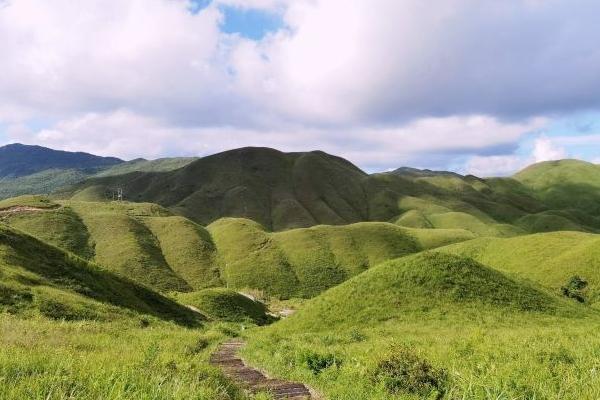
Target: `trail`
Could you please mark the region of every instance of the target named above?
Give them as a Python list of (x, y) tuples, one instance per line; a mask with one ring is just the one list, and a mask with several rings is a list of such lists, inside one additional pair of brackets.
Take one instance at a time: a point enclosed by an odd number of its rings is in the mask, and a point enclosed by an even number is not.
[(5, 209), (0, 209), (0, 216), (9, 215), (26, 212), (41, 212), (52, 211), (59, 207), (46, 207), (46, 208), (27, 206), (11, 206), (13, 207), (3, 208)]
[(238, 354), (239, 350), (245, 345), (242, 341), (232, 340), (221, 344), (215, 353), (211, 356), (210, 363), (215, 366), (219, 367), (227, 376), (242, 387), (254, 394), (261, 392), (269, 392), (276, 400), (315, 400), (312, 396), (308, 388), (303, 384), (273, 379), (269, 378), (261, 372), (251, 367), (247, 366)]

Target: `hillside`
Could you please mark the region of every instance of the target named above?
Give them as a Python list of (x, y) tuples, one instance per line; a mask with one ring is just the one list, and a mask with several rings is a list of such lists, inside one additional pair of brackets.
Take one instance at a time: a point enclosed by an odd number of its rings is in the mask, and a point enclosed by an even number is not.
[(0, 310), (20, 314), (38, 313), (52, 319), (76, 320), (81, 319), (109, 320), (124, 316), (132, 316), (137, 313), (152, 315), (159, 318), (186, 324), (194, 324), (198, 322), (198, 317), (184, 307), (144, 287), (109, 273), (99, 267), (20, 232), (0, 225)]
[(158, 203), (205, 226), (224, 216), (250, 218), (271, 229), (278, 230), (322, 224), (342, 224), (367, 220), (367, 203), (360, 183), (367, 175), (349, 162), (321, 152), (301, 153), (286, 153), (264, 148), (243, 148), (213, 155), (199, 159), (178, 170), (164, 173), (135, 173), (113, 177), (91, 179), (76, 188), (76, 198), (82, 198), (80, 192), (86, 193), (85, 199), (100, 201), (105, 199), (103, 193), (122, 187), (128, 200)]
[(554, 210), (538, 196), (536, 190), (510, 178), (483, 179), (451, 173), (403, 168), (390, 173), (368, 175), (347, 161), (322, 152), (296, 153), (285, 153), (265, 148), (242, 148), (198, 159), (172, 172), (140, 172), (90, 179), (72, 189), (72, 199), (90, 201), (106, 201), (117, 188), (123, 188), (127, 200), (157, 203), (202, 225), (207, 225), (223, 217), (241, 217), (251, 219), (274, 231), (313, 226), (321, 224), (338, 225), (366, 221), (392, 221), (407, 227), (453, 229), (466, 229), (478, 236), (512, 236), (548, 229), (548, 226), (563, 226), (580, 231), (593, 231), (600, 227), (600, 219), (581, 212), (577, 213), (567, 210), (561, 215), (562, 221), (548, 221), (547, 212)]
[(392, 320), (402, 321), (406, 318), (428, 318), (450, 312), (482, 313), (489, 309), (505, 308), (514, 312), (539, 312), (553, 314), (566, 307), (547, 294), (521, 281), (515, 281), (496, 271), (466, 257), (437, 253), (424, 252), (384, 263), (326, 292), (312, 300), (293, 317), (279, 324), (281, 329), (288, 329), (300, 332), (366, 325), (371, 326)]
[(598, 217), (600, 213), (600, 166), (580, 160), (561, 160), (557, 161), (550, 161), (534, 164), (517, 173), (514, 178), (533, 190), (547, 204), (553, 208), (560, 209), (577, 209)]
[(139, 159), (126, 162), (114, 157), (101, 157), (85, 153), (60, 151), (38, 146), (31, 146), (19, 144), (11, 144), (0, 148), (0, 199), (29, 194), (50, 194), (56, 191), (83, 181), (94, 176), (110, 176), (139, 171), (151, 172), (160, 171), (171, 171), (193, 162), (194, 158), (163, 158), (155, 160), (149, 160)]
[[(0, 202), (0, 207), (17, 207), (17, 211), (0, 214), (4, 222), (81, 257), (95, 262), (112, 271), (162, 291), (190, 291), (225, 285), (240, 289), (250, 288), (263, 290), (269, 294), (285, 298), (294, 296), (311, 297), (381, 262), (418, 251), (474, 238), (472, 232), (456, 229), (425, 229), (405, 228), (389, 223), (366, 222), (340, 226), (319, 226), (272, 233), (254, 221), (243, 219), (221, 219), (205, 228), (160, 206), (148, 203), (59, 201), (53, 202), (44, 197), (26, 196)], [(18, 211), (20, 207), (35, 207), (31, 210)]]
[(506, 239), (494, 238), (482, 238), (437, 249), (441, 251), (471, 257), (498, 270), (541, 284), (557, 294), (561, 294), (561, 288), (567, 286), (572, 278), (576, 276), (580, 277), (586, 281), (587, 285), (584, 292), (585, 301), (595, 306), (600, 298), (600, 236), (596, 235), (574, 232), (553, 232)]
[[(594, 398), (598, 385), (590, 386), (588, 368), (595, 358), (581, 343), (600, 343), (600, 337), (593, 332), (600, 326), (598, 314), (585, 305), (563, 298), (527, 281), (509, 276), (466, 257), (434, 252), (423, 252), (383, 263), (309, 300), (295, 314), (251, 335), (249, 345), (244, 351), (245, 358), (284, 378), (306, 382), (323, 393), (325, 398), (338, 399), (354, 398), (384, 400), (388, 399), (521, 398), (526, 394), (530, 398)], [(564, 393), (553, 378), (569, 384), (569, 391)]]

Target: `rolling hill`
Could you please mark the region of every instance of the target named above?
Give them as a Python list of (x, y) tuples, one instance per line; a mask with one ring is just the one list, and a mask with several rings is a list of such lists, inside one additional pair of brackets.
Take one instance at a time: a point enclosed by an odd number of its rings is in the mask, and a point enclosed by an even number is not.
[(107, 272), (100, 267), (18, 231), (0, 225), (0, 310), (15, 314), (25, 314), (38, 313), (52, 319), (77, 320), (81, 319), (110, 320), (121, 317), (142, 314), (152, 315), (158, 318), (191, 325), (199, 323), (199, 319), (193, 312), (147, 288)]
[(505, 273), (535, 282), (546, 287), (556, 294), (561, 294), (561, 288), (566, 287), (571, 279), (577, 275), (588, 283), (585, 289), (585, 301), (593, 305), (597, 304), (600, 294), (600, 235), (575, 232), (552, 232), (505, 239), (497, 238), (480, 238), (475, 240), (440, 248), (439, 251), (470, 257)]
[[(3, 222), (86, 259), (96, 262), (111, 271), (162, 291), (191, 291), (226, 285), (238, 289), (258, 289), (279, 297), (311, 297), (383, 261), (420, 251), (474, 238), (473, 233), (458, 229), (428, 229), (406, 228), (390, 223), (366, 222), (340, 226), (318, 226), (271, 233), (255, 221), (238, 218), (222, 218), (205, 228), (158, 205), (147, 203), (110, 202), (54, 201), (38, 196), (25, 196), (0, 202), (0, 217)], [(21, 211), (19, 207), (31, 207)]]
[(484, 179), (452, 173), (403, 168), (389, 173), (367, 174), (349, 162), (323, 152), (287, 153), (265, 148), (242, 148), (198, 159), (174, 171), (160, 172), (138, 172), (89, 179), (71, 189), (72, 199), (90, 201), (107, 201), (117, 188), (123, 189), (127, 200), (157, 203), (202, 225), (207, 225), (223, 217), (240, 217), (254, 220), (270, 230), (277, 231), (322, 224), (339, 225), (367, 221), (395, 222), (408, 227), (452, 229), (465, 229), (479, 236), (512, 236), (551, 229), (556, 226), (585, 231), (600, 229), (600, 219), (581, 210), (577, 212), (567, 208), (555, 208), (538, 195), (537, 189), (512, 178), (498, 178)]

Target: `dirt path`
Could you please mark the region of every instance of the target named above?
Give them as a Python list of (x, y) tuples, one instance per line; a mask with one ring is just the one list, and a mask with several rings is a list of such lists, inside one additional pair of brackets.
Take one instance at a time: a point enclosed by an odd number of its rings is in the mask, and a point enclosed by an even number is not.
[(231, 379), (245, 389), (254, 394), (262, 392), (269, 392), (275, 399), (280, 400), (284, 399), (293, 400), (309, 400), (313, 398), (309, 390), (304, 384), (272, 379), (269, 378), (261, 372), (246, 365), (238, 354), (239, 350), (244, 346), (244, 342), (237, 340), (233, 340), (220, 345), (216, 352), (212, 355), (210, 360), (211, 364), (218, 367)]
[(14, 206), (12, 207), (7, 208), (3, 209), (0, 209), (0, 215), (14, 214), (18, 213), (27, 212), (39, 212), (52, 211), (56, 209), (58, 207), (54, 207), (50, 208), (50, 207), (46, 208), (27, 206)]

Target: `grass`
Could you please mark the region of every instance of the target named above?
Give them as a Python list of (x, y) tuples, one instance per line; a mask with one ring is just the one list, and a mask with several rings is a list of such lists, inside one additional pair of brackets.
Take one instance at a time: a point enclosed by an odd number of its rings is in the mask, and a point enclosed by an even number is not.
[(185, 218), (177, 216), (170, 216), (166, 217), (148, 217), (143, 219), (143, 223), (148, 227), (157, 240), (163, 255), (170, 268), (195, 290), (222, 285), (218, 266), (216, 262), (216, 249), (211, 236), (206, 229)]
[(14, 207), (20, 206), (47, 209), (58, 207), (58, 204), (52, 201), (48, 197), (41, 195), (24, 195), (16, 197), (3, 200), (0, 201), (0, 209), (8, 209)]
[(92, 259), (94, 255), (94, 250), (91, 245), (89, 231), (79, 216), (69, 207), (63, 207), (56, 209), (43, 212), (35, 212), (17, 213), (7, 216), (3, 221), (12, 226), (28, 233), (46, 242), (76, 254), (86, 259)]
[(201, 319), (191, 311), (151, 290), (126, 279), (114, 275), (78, 257), (10, 228), (0, 227), (0, 312), (4, 311), (22, 315), (42, 315), (56, 319), (79, 320), (87, 319), (112, 320), (127, 316), (147, 315), (188, 325), (197, 325)]
[(196, 292), (179, 294), (176, 298), (180, 303), (192, 306), (200, 310), (202, 314), (213, 320), (232, 322), (250, 322), (254, 324), (262, 325), (270, 322), (274, 319), (267, 314), (267, 309), (265, 305), (235, 291), (224, 288), (212, 288), (203, 290)]
[(383, 263), (309, 301), (296, 314), (263, 330), (249, 333), (249, 346), (243, 351), (247, 358), (279, 376), (309, 383), (331, 400), (449, 398), (506, 399), (531, 398), (592, 399), (600, 394), (600, 385), (594, 377), (599, 366), (596, 355), (600, 352), (600, 335), (596, 334), (600, 321), (598, 314), (588, 307), (566, 300), (532, 284), (511, 278), (467, 258), (427, 252)]
[(284, 298), (297, 297), (311, 297), (330, 287), (334, 286), (382, 261), (421, 250), (416, 240), (402, 228), (392, 224), (380, 223), (361, 223), (341, 227), (331, 226), (324, 226), (273, 233), (269, 233), (257, 223), (242, 219), (222, 219), (208, 227), (216, 245), (222, 267), (221, 275), (230, 287), (242, 289), (251, 288), (263, 290), (269, 294)]
[(200, 329), (185, 329), (171, 324), (155, 323), (143, 328), (136, 320), (113, 322), (55, 322), (44, 318), (24, 319), (0, 313), (0, 398), (8, 400), (33, 399), (70, 399), (125, 400), (150, 399), (244, 400), (249, 399), (216, 369), (209, 367), (207, 361), (217, 342), (226, 338), (226, 332), (235, 334), (236, 326), (216, 324)]
[(559, 293), (562, 286), (566, 285), (573, 276), (580, 276), (587, 280), (589, 284), (587, 290), (588, 302), (593, 305), (598, 301), (600, 293), (600, 285), (599, 262), (600, 256), (598, 244), (600, 239), (598, 235), (575, 232), (551, 232), (505, 239), (493, 238), (483, 238), (443, 247), (439, 251), (468, 256), (501, 271), (535, 282), (544, 286), (555, 293)]

